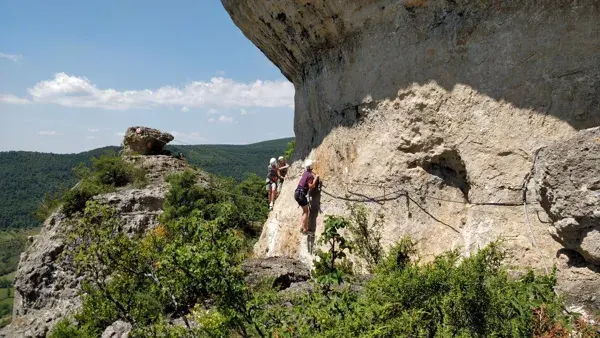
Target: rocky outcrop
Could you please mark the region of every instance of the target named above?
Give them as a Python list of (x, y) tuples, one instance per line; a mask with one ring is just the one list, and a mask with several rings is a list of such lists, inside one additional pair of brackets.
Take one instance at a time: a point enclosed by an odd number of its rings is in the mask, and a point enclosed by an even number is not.
[(264, 259), (249, 259), (244, 262), (242, 266), (243, 270), (247, 273), (246, 280), (249, 285), (255, 285), (267, 279), (273, 279), (272, 286), (281, 290), (289, 288), (292, 284), (304, 282), (310, 280), (310, 271), (308, 267), (298, 261), (283, 257), (271, 257)]
[(159, 130), (145, 127), (138, 126), (136, 127), (131, 127), (127, 129), (123, 142), (123, 152), (126, 154), (153, 155), (161, 154), (165, 145), (174, 139), (173, 135), (168, 133), (164, 133)]
[[(295, 108), (296, 159), (316, 159), (315, 171), (324, 179), (323, 189), (313, 197), (311, 225), (318, 235), (323, 228), (323, 214), (348, 215), (348, 203), (363, 203), (385, 216), (384, 245), (389, 245), (405, 234), (417, 240), (422, 261), (449, 249), (462, 248), (465, 255), (497, 239), (503, 239), (511, 255), (509, 266), (540, 269), (560, 262), (556, 255), (564, 247), (548, 233), (546, 220), (536, 217), (548, 207), (538, 203), (534, 180), (527, 181), (538, 148), (557, 142), (566, 144), (580, 130), (600, 125), (600, 6), (595, 1), (509, 0), (489, 1), (401, 0), (296, 1), (222, 0), (224, 6), (243, 33), (274, 62), (296, 87)], [(292, 196), (301, 172), (297, 162), (291, 170), (254, 251), (259, 257), (286, 256), (311, 264), (315, 238), (299, 234), (300, 210)], [(524, 185), (528, 203), (529, 216), (524, 213), (523, 199)], [(585, 255), (591, 256), (591, 246), (586, 246)], [(592, 241), (595, 232), (586, 235)], [(559, 285), (568, 279), (559, 277)]]
[(539, 201), (551, 223), (550, 231), (553, 237), (561, 243), (565, 248), (577, 251), (590, 263), (600, 264), (600, 127), (580, 132), (574, 137), (564, 142), (558, 142), (540, 150), (536, 162), (536, 176)]
[(561, 282), (559, 287), (567, 296), (569, 303), (581, 307), (589, 313), (594, 313), (600, 306), (600, 231), (600, 127), (581, 131), (572, 138), (565, 141), (553, 143), (543, 148), (537, 153), (533, 175), (533, 179), (538, 202), (544, 210), (540, 212), (544, 221), (548, 223), (550, 235), (564, 246), (556, 255), (558, 262), (558, 276)]
[[(45, 337), (55, 323), (81, 306), (79, 297), (81, 277), (74, 274), (69, 265), (68, 255), (62, 255), (70, 250), (66, 245), (66, 236), (69, 230), (69, 220), (60, 213), (54, 213), (44, 224), (40, 234), (34, 238), (30, 247), (22, 254), (15, 280), (15, 295), (13, 321), (9, 326), (0, 330), (0, 337)], [(148, 183), (145, 189), (124, 188), (113, 193), (103, 194), (94, 198), (101, 203), (109, 205), (118, 211), (118, 216), (125, 221), (125, 231), (131, 234), (139, 234), (155, 227), (158, 223), (158, 217), (162, 212), (163, 201), (168, 191), (168, 186), (164, 179), (171, 173), (182, 171), (190, 167), (184, 162), (169, 156), (159, 155), (155, 156), (140, 156), (126, 157), (126, 159), (145, 169)], [(117, 322), (107, 329), (102, 337), (125, 337), (130, 328), (124, 323)]]

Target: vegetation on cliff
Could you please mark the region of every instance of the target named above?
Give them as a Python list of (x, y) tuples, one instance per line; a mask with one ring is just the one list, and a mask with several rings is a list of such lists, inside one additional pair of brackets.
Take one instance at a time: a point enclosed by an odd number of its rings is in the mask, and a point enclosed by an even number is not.
[[(380, 236), (362, 231), (368, 224), (364, 209), (359, 209), (348, 219), (332, 216), (327, 218), (321, 239), (325, 246), (318, 252), (312, 282), (295, 292), (278, 292), (268, 280), (256, 287), (246, 284), (240, 263), (248, 256), (246, 239), (253, 234), (252, 225), (263, 221), (266, 216), (263, 181), (256, 177), (240, 184), (214, 178), (206, 185), (198, 185), (194, 172), (188, 171), (170, 178), (171, 189), (166, 200), (160, 226), (142, 235), (131, 237), (122, 231), (122, 224), (108, 207), (89, 201), (80, 220), (74, 219), (72, 236), (73, 254), (62, 258), (72, 260), (74, 268), (84, 275), (83, 306), (80, 312), (58, 324), (50, 336), (55, 338), (99, 336), (106, 327), (119, 320), (132, 324), (131, 337), (352, 337), (390, 337), (413, 336), (442, 337), (522, 337), (527, 336), (566, 337), (570, 330), (578, 330), (590, 338), (594, 331), (574, 318), (564, 315), (561, 301), (554, 292), (555, 275), (539, 276), (530, 272), (518, 278), (511, 278), (501, 264), (504, 256), (500, 245), (496, 242), (463, 260), (457, 251), (447, 252), (426, 265), (414, 258), (414, 242), (406, 238), (384, 253), (378, 243)], [(374, 272), (368, 281), (352, 274), (353, 268), (346, 258), (350, 251), (368, 259), (368, 269)], [(342, 229), (348, 229), (353, 238), (342, 237)]]

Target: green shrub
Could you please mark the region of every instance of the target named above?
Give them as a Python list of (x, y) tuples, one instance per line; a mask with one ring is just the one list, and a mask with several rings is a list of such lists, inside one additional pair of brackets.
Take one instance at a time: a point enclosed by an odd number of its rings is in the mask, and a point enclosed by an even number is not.
[(324, 224), (324, 229), (317, 244), (326, 245), (327, 251), (319, 249), (316, 252), (317, 259), (313, 261), (314, 268), (313, 275), (323, 286), (327, 292), (332, 284), (341, 284), (343, 281), (343, 274), (352, 274), (352, 267), (346, 257), (346, 253), (351, 250), (351, 245), (344, 237), (339, 234), (339, 230), (349, 227), (350, 222), (343, 218), (335, 216), (326, 216)]
[(63, 200), (62, 211), (65, 215), (70, 216), (78, 212), (82, 212), (85, 207), (87, 202), (93, 197), (99, 194), (111, 191), (113, 187), (100, 185), (93, 181), (87, 180), (83, 180), (75, 187), (64, 194), (62, 198)]
[(43, 201), (37, 214), (40, 218), (49, 215), (58, 203), (62, 202), (62, 212), (69, 216), (82, 211), (85, 207), (87, 202), (93, 197), (99, 194), (113, 191), (117, 188), (131, 184), (135, 187), (140, 188), (144, 187), (146, 183), (146, 175), (144, 170), (130, 163), (126, 162), (121, 157), (103, 155), (97, 158), (93, 158), (91, 167), (81, 164), (74, 168), (73, 170), (80, 181), (74, 188), (62, 192), (58, 195), (49, 196)]
[(133, 164), (126, 162), (120, 157), (103, 155), (97, 158), (92, 159), (93, 174), (100, 184), (116, 187), (122, 187), (134, 182), (142, 180), (145, 175), (144, 171), (140, 168), (136, 168)]

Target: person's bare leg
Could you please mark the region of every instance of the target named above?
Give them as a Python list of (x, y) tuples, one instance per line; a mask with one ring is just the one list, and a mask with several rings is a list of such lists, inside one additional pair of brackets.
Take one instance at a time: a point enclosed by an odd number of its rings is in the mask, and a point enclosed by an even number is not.
[(302, 207), (303, 211), (302, 218), (302, 229), (305, 231), (303, 232), (307, 232), (309, 231), (308, 226), (308, 217), (309, 209), (308, 205)]

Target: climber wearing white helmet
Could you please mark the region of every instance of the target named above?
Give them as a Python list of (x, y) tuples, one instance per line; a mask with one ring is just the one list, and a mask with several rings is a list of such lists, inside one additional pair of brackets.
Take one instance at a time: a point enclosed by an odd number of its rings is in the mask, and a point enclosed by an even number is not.
[(312, 172), (313, 166), (314, 164), (312, 160), (308, 159), (305, 163), (305, 171), (303, 174), (295, 191), (294, 198), (302, 208), (303, 212), (301, 218), (301, 231), (305, 233), (309, 232), (308, 216), (309, 210), (309, 204), (307, 196), (310, 190), (312, 190), (318, 185), (319, 176)]
[(282, 188), (283, 182), (287, 173), (289, 166), (286, 162), (284, 157), (281, 155), (278, 159), (278, 172), (279, 176), (278, 189), (278, 194), (280, 193)]
[(279, 181), (279, 174), (278, 170), (277, 161), (274, 157), (270, 159), (270, 164), (268, 168), (268, 174), (266, 180), (266, 188), (269, 193), (269, 209), (272, 210), (273, 208), (274, 202), (276, 198), (278, 181)]

